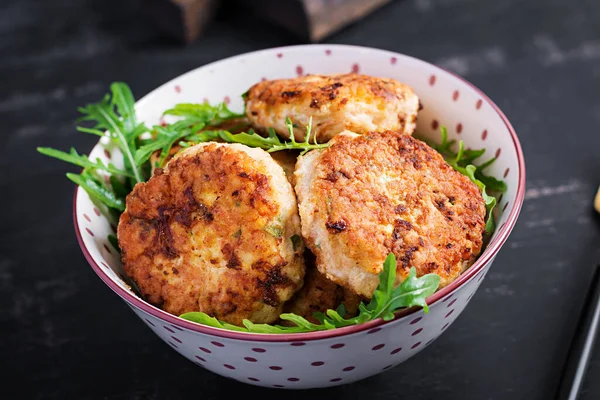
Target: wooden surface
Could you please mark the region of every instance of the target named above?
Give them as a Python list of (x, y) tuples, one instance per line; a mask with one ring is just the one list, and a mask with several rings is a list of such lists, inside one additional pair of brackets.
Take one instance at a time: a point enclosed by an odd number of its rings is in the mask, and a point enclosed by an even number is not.
[[(600, 2), (593, 0), (402, 0), (391, 3), (325, 41), (377, 47), (409, 54), (453, 70), (484, 90), (505, 112), (519, 135), (526, 157), (528, 178), (525, 202), (518, 224), (465, 312), (437, 341), (409, 361), (382, 374), (348, 386), (307, 392), (282, 392), (243, 385), (202, 370), (159, 340), (91, 270), (77, 245), (72, 224), (72, 185), (63, 175), (73, 168), (35, 153), (36, 145), (89, 150), (97, 139), (74, 131), (76, 107), (99, 99), (113, 80), (127, 81), (138, 98), (168, 80), (195, 67), (235, 54), (265, 48), (299, 43), (295, 36), (284, 30), (249, 20), (244, 12), (220, 14), (199, 43), (185, 47), (164, 38), (139, 12), (140, 1), (122, 0), (117, 4), (96, 0), (6, 0), (0, 3), (0, 120), (4, 123), (0, 140), (0, 190), (2, 194), (0, 256), (0, 347), (2, 394), (5, 399), (160, 399), (199, 398), (205, 400), (244, 396), (266, 399), (313, 399), (510, 400), (551, 400), (594, 263), (600, 261), (600, 221), (591, 204), (600, 180)], [(600, 350), (596, 349), (581, 400), (600, 399)]]

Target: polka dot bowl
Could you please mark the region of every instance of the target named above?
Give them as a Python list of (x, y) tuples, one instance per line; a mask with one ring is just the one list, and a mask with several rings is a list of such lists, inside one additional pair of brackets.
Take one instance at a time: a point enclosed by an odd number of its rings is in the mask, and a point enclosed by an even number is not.
[[(107, 240), (108, 235), (114, 233), (115, 226), (81, 189), (77, 190), (74, 205), (75, 228), (82, 250), (93, 269), (106, 284), (124, 300), (144, 323), (173, 349), (202, 368), (239, 381), (261, 386), (292, 389), (323, 387), (349, 383), (368, 377), (395, 366), (420, 352), (448, 328), (470, 301), (514, 226), (521, 208), (525, 186), (525, 165), (518, 138), (506, 117), (486, 95), (465, 80), (434, 65), (400, 54), (369, 48), (335, 45), (306, 45), (271, 49), (236, 56), (201, 67), (176, 78), (153, 91), (136, 103), (136, 110), (141, 120), (149, 124), (160, 123), (161, 112), (180, 102), (227, 101), (234, 110), (242, 110), (243, 104), (240, 96), (254, 83), (263, 79), (281, 78), (314, 73), (320, 74), (355, 72), (397, 79), (411, 86), (419, 96), (424, 107), (418, 118), (418, 134), (434, 139), (439, 139), (439, 126), (447, 126), (451, 138), (463, 139), (467, 147), (487, 149), (484, 159), (496, 156), (497, 160), (488, 171), (493, 175), (505, 180), (508, 186), (497, 207), (497, 229), (487, 247), (475, 264), (452, 283), (429, 298), (430, 312), (426, 315), (421, 308), (401, 311), (393, 321), (376, 320), (362, 325), (327, 331), (282, 335), (241, 333), (209, 327), (183, 320), (146, 303), (133, 292), (125, 281), (118, 254)], [(107, 161), (119, 159), (117, 150), (101, 140), (91, 154)]]

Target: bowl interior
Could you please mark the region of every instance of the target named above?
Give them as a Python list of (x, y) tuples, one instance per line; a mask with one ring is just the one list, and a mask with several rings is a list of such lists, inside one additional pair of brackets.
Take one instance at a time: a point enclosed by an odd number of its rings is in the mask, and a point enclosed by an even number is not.
[[(418, 135), (434, 140), (440, 140), (439, 127), (446, 126), (450, 138), (463, 139), (467, 148), (487, 150), (480, 162), (496, 157), (496, 162), (488, 169), (488, 173), (507, 182), (508, 189), (496, 206), (497, 228), (485, 251), (471, 268), (476, 270), (494, 255), (506, 239), (517, 218), (523, 198), (524, 186), (524, 165), (519, 143), (507, 120), (489, 99), (466, 81), (438, 67), (404, 55), (376, 49), (336, 45), (307, 45), (264, 50), (230, 58), (201, 67), (178, 77), (154, 90), (136, 103), (137, 118), (149, 125), (160, 123), (162, 112), (177, 103), (219, 102), (226, 101), (233, 110), (240, 111), (244, 108), (241, 96), (251, 85), (263, 79), (287, 78), (305, 74), (322, 74), (354, 72), (396, 79), (412, 87), (420, 98), (423, 106), (418, 118)], [(108, 236), (114, 234), (117, 221), (111, 221), (102, 207), (94, 204), (84, 190), (77, 190), (74, 208), (75, 223), (83, 250), (100, 277), (122, 297), (132, 297), (126, 293), (133, 293), (124, 275), (118, 254), (108, 241)], [(103, 139), (93, 149), (91, 156), (118, 164), (120, 157), (119, 151)], [(165, 315), (161, 310), (148, 305), (156, 316)], [(454, 290), (453, 284), (444, 290)]]

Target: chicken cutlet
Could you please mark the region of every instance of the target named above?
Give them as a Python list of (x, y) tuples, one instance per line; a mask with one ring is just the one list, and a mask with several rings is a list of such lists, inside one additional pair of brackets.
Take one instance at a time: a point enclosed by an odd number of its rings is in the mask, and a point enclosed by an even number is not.
[(392, 251), (397, 259), (397, 284), (405, 279), (411, 267), (415, 266), (418, 277), (431, 272), (441, 277), (440, 287), (447, 285), (459, 276), (475, 259), (482, 247), (486, 210), (484, 201), (478, 187), (467, 178), (447, 164), (440, 154), (423, 142), (405, 134), (390, 131), (360, 135), (347, 131), (335, 137), (327, 149), (314, 150), (299, 158), (295, 171), (296, 181), (295, 189), (298, 198), (303, 236), (307, 245), (316, 256), (318, 269), (331, 280), (367, 298), (371, 297), (379, 282), (379, 274), (386, 256)]
[(188, 312), (201, 311), (229, 323), (240, 325), (244, 318), (256, 323), (271, 323), (277, 320), (284, 304), (302, 285), (305, 268), (303, 256), (304, 246), (302, 242), (294, 242), (291, 238), (300, 234), (300, 224), (294, 192), (281, 167), (263, 150), (238, 144), (204, 143), (183, 150), (172, 158), (164, 169), (157, 169), (149, 181), (137, 184), (127, 198), (125, 211), (121, 216), (118, 228), (118, 238), (125, 272), (134, 281), (146, 300), (170, 313), (177, 315)]
[(294, 138), (299, 141), (305, 139), (306, 128), (312, 117), (312, 132), (310, 140), (314, 141), (314, 134), (320, 143), (326, 142), (342, 131), (349, 130), (360, 134), (376, 131), (392, 130), (411, 135), (416, 127), (417, 114), (420, 108), (419, 99), (411, 88), (393, 79), (375, 77), (350, 73), (333, 75), (309, 75), (290, 79), (268, 80), (252, 85), (246, 96), (246, 115), (255, 128), (265, 130), (271, 127), (282, 137), (289, 139), (290, 135), (286, 123), (286, 118), (290, 118), (294, 125)]

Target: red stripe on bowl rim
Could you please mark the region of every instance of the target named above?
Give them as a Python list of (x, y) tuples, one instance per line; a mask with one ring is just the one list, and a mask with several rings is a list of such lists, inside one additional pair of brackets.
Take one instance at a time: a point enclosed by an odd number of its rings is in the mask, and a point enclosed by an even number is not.
[[(454, 73), (443, 68), (415, 58), (410, 56), (379, 49), (348, 45), (302, 45), (273, 48), (242, 54), (221, 60), (208, 65), (214, 68), (218, 63), (259, 53), (277, 53), (283, 50), (287, 52), (308, 47), (312, 47), (321, 52), (326, 48), (339, 50), (348, 49), (379, 52), (387, 57), (405, 58), (453, 76), (471, 88), (486, 102), (494, 109), (503, 122), (511, 137), (517, 157), (518, 166), (517, 170), (518, 176), (517, 190), (513, 206), (505, 222), (500, 227), (496, 233), (496, 237), (489, 243), (486, 249), (469, 269), (450, 284), (435, 293), (427, 299), (427, 304), (431, 305), (451, 294), (468, 282), (494, 258), (508, 238), (517, 221), (524, 200), (526, 176), (524, 156), (516, 132), (502, 111), (490, 98), (474, 85)], [(167, 323), (196, 332), (236, 340), (262, 342), (284, 342), (307, 341), (338, 337), (370, 330), (375, 327), (395, 322), (420, 310), (420, 306), (398, 311), (394, 320), (386, 321), (380, 319), (357, 325), (330, 330), (304, 333), (278, 334), (263, 334), (232, 331), (203, 325), (179, 318), (145, 302), (113, 281), (101, 267), (95, 261), (86, 247), (79, 229), (77, 203), (77, 196), (80, 188), (76, 186), (73, 203), (73, 218), (77, 240), (84, 255), (91, 267), (105, 284), (130, 305)], [(156, 88), (153, 92), (180, 79), (185, 75), (191, 74), (196, 68)], [(138, 106), (151, 92), (136, 102)]]

